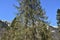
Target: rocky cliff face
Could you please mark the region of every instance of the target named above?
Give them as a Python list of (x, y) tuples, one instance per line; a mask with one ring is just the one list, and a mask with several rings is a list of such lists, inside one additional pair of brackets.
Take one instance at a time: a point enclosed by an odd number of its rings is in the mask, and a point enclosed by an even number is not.
[(0, 27), (8, 27), (8, 24), (5, 24), (7, 23), (0, 20)]
[(57, 33), (59, 32), (53, 32), (52, 35), (53, 40), (60, 40), (60, 34)]
[(0, 40), (1, 40), (1, 38), (4, 34), (5, 32), (6, 34), (6, 27), (9, 27), (7, 26), (9, 25), (4, 22), (0, 20)]
[(58, 28), (55, 28), (51, 26), (49, 28), (50, 32), (51, 30), (53, 40), (60, 40), (60, 36)]

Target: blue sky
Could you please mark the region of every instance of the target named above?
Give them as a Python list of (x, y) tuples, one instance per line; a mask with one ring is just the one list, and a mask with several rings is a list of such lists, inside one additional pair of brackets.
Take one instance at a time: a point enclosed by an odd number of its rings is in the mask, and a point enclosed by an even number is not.
[(41, 4), (43, 8), (43, 10), (44, 8), (48, 17), (48, 21), (50, 22), (52, 26), (56, 26), (58, 24), (56, 22), (58, 21), (56, 19), (57, 9), (60, 8), (60, 0), (41, 0)]
[[(14, 8), (13, 4), (18, 4), (16, 0), (0, 0), (0, 20), (3, 20), (12, 21), (14, 17), (15, 17), (17, 12), (16, 8)], [(60, 9), (60, 0), (41, 0), (41, 4), (42, 8), (46, 11), (46, 15), (48, 16), (48, 20), (51, 24), (52, 26), (56, 26), (57, 25), (56, 22), (57, 22), (56, 19), (56, 12), (59, 7)]]

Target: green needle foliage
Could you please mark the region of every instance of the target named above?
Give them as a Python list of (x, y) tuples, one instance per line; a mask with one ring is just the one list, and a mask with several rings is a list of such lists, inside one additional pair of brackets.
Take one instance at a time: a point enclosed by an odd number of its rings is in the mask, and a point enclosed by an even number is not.
[[(40, 0), (18, 0), (19, 6), (15, 6), (17, 8), (18, 11), (18, 15), (16, 16), (16, 18), (14, 18), (14, 20), (12, 21), (11, 28), (7, 32), (8, 35), (7, 36), (5, 35), (2, 37), (2, 40), (51, 40), (51, 37), (50, 36), (51, 36), (50, 31), (47, 29), (47, 24), (46, 21), (45, 21), (47, 17), (46, 18), (45, 11), (42, 8), (40, 4)], [(4, 36), (6, 36), (5, 38)], [(8, 37), (8, 38), (7, 38)]]

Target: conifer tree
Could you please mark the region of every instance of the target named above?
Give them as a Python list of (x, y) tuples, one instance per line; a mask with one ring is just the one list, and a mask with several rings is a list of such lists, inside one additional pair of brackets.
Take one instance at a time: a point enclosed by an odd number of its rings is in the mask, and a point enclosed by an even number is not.
[(57, 23), (59, 31), (60, 31), (60, 9), (58, 9), (57, 12), (57, 17), (56, 20), (57, 18)]
[[(21, 0), (19, 0), (19, 4), (21, 5), (19, 7), (17, 7), (20, 12), (20, 13), (19, 13), (22, 18), (19, 19), (24, 23), (21, 24), (26, 23), (24, 25), (27, 28), (32, 25), (33, 30), (32, 30), (32, 34), (34, 35), (32, 36), (33, 38), (32, 38), (33, 40), (39, 40), (40, 38), (37, 38), (36, 35), (38, 35), (38, 32), (36, 30), (39, 30), (36, 28), (36, 24), (35, 23), (36, 23), (36, 20), (38, 22), (44, 21), (45, 19), (46, 18), (45, 13), (40, 4), (40, 0), (23, 0), (21, 1)], [(47, 30), (48, 31), (46, 27), (47, 25), (43, 25), (44, 22), (42, 24), (42, 26), (40, 25), (38, 28), (41, 26), (41, 29), (40, 30), (42, 30), (42, 32), (44, 33), (43, 36), (46, 36), (46, 35), (49, 36), (47, 35), (45, 30)], [(47, 37), (44, 37), (45, 39), (44, 40), (50, 40)], [(29, 37), (27, 36), (28, 35), (28, 33), (26, 33), (26, 37)], [(42, 37), (41, 40), (43, 40), (43, 37), (40, 35)], [(44, 29), (45, 27), (46, 29)], [(40, 34), (41, 32), (39, 32)], [(49, 32), (47, 32), (48, 34)], [(20, 8), (22, 8), (20, 9)], [(23, 19), (21, 20), (21, 19)], [(43, 26), (43, 28), (42, 27)], [(23, 21), (22, 21), (23, 20)], [(46, 34), (46, 35), (45, 34)], [(26, 40), (27, 40), (27, 39)]]

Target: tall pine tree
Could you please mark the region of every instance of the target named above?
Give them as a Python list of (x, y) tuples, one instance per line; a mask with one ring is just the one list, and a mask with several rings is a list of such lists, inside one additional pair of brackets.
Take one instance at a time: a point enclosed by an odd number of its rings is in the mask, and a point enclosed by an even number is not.
[[(49, 30), (47, 30), (47, 25), (45, 21), (46, 17), (45, 13), (40, 4), (40, 0), (18, 0), (19, 6), (17, 7), (18, 6), (14, 6), (16, 7), (18, 11), (18, 15), (17, 16), (13, 21), (11, 25), (11, 29), (7, 32), (9, 33), (8, 39), (11, 40), (9, 39), (14, 40), (51, 40)], [(49, 35), (48, 36), (48, 34), (49, 34)]]

